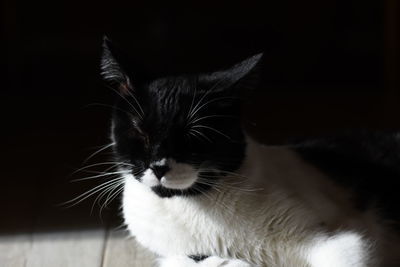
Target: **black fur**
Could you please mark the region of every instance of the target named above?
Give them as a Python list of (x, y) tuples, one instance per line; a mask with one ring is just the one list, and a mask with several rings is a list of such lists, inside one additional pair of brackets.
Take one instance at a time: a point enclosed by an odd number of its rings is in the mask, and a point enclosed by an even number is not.
[[(248, 78), (262, 55), (253, 56), (229, 69), (208, 74), (190, 75), (159, 78), (136, 84), (134, 74), (131, 78), (125, 71), (126, 67), (119, 66), (108, 40), (105, 39), (102, 70), (105, 79), (118, 87), (117, 99), (113, 116), (113, 134), (116, 144), (114, 149), (119, 160), (134, 165), (133, 171), (139, 180), (144, 170), (150, 167), (150, 164), (163, 158), (173, 159), (178, 162), (190, 164), (196, 168), (202, 167), (215, 170), (203, 175), (205, 179), (213, 179), (224, 172), (236, 171), (241, 164), (244, 156), (245, 144), (240, 117), (240, 88), (246, 84)], [(208, 189), (209, 185), (198, 183), (186, 190), (178, 190), (168, 189), (161, 186), (154, 187), (153, 191), (161, 197), (170, 197), (176, 195), (194, 195)], [(191, 118), (190, 112), (197, 111)]]
[(210, 256), (200, 255), (191, 255), (188, 257), (192, 259), (196, 262), (199, 262), (204, 260)]

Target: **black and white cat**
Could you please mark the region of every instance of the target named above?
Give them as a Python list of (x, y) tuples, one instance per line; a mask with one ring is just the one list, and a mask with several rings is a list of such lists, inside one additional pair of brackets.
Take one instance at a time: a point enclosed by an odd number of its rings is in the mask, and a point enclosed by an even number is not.
[(400, 197), (391, 195), (389, 188), (400, 178), (400, 137), (394, 134), (381, 135), (363, 133), (359, 135), (309, 141), (285, 146), (263, 146), (247, 135), (240, 120), (241, 90), (252, 85), (261, 55), (256, 55), (230, 68), (213, 73), (167, 77), (143, 81), (129, 72), (129, 66), (124, 66), (114, 51), (111, 43), (105, 39), (102, 63), (103, 77), (119, 89), (112, 122), (112, 135), (116, 157), (124, 174), (123, 211), (125, 222), (130, 232), (143, 245), (160, 256), (159, 264), (164, 267), (197, 266), (339, 267), (400, 266), (400, 245), (393, 223), (398, 222), (399, 216), (394, 211)]

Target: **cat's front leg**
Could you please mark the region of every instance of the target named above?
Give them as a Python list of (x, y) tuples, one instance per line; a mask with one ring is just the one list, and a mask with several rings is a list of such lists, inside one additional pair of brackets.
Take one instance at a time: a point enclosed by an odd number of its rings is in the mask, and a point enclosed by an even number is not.
[(195, 261), (195, 260), (189, 257), (185, 256), (174, 256), (172, 257), (168, 257), (159, 259), (159, 267), (223, 267), (221, 266), (228, 267), (253, 267), (252, 265), (246, 262), (240, 260), (234, 259), (224, 259), (217, 256), (211, 256), (206, 258), (199, 261)]

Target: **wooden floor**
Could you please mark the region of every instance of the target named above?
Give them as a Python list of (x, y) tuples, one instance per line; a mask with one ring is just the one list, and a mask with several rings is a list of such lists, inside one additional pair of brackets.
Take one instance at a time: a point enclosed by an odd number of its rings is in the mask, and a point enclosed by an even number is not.
[(19, 234), (0, 237), (0, 266), (5, 267), (131, 267), (135, 266), (142, 267), (154, 266), (154, 256), (148, 251), (137, 244), (133, 238), (128, 238), (126, 232), (114, 230), (96, 229), (91, 230), (85, 230), (62, 232), (39, 233), (27, 234)]

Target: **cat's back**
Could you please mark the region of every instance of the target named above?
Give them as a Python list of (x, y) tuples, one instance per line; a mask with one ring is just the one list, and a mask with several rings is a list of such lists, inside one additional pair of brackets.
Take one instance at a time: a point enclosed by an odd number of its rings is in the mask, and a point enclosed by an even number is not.
[[(370, 253), (377, 253), (377, 258), (386, 259), (381, 265), (377, 264), (373, 266), (397, 266), (400, 251), (399, 224), (399, 209), (400, 197), (397, 191), (400, 186), (400, 139), (397, 133), (381, 133), (359, 132), (350, 134), (339, 135), (334, 137), (305, 140), (286, 146), (272, 147), (255, 144), (251, 150), (250, 156), (260, 170), (258, 174), (264, 173), (263, 179), (266, 184), (278, 184), (278, 190), (285, 191), (304, 204), (308, 211), (314, 215), (309, 218), (316, 218), (320, 220), (321, 231), (331, 235), (348, 231), (357, 233), (364, 238), (363, 244), (367, 244), (372, 249)], [(305, 216), (299, 220), (309, 220)]]
[(400, 187), (400, 135), (397, 133), (380, 133), (363, 131), (356, 133), (299, 142), (293, 146), (293, 150), (305, 161), (313, 165), (326, 175), (333, 182), (343, 188), (350, 190), (354, 206), (360, 211), (364, 212), (371, 208), (376, 210), (383, 219), (390, 221), (397, 227), (400, 220), (398, 204), (400, 201), (400, 195), (398, 191)]

